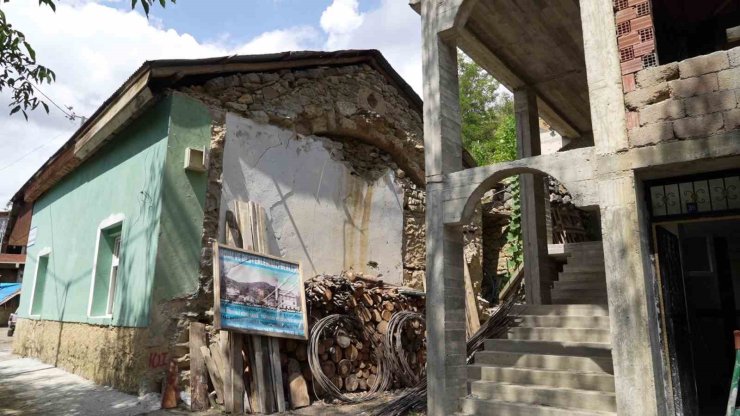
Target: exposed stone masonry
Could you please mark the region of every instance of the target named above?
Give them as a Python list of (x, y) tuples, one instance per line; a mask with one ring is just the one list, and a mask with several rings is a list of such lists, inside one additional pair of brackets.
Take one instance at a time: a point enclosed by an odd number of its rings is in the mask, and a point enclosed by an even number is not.
[[(423, 289), (425, 263), (423, 141), (421, 116), (407, 99), (377, 71), (366, 64), (340, 67), (324, 67), (301, 70), (284, 70), (273, 72), (237, 74), (214, 78), (202, 84), (183, 87), (179, 91), (203, 102), (216, 113), (232, 112), (261, 123), (268, 123), (295, 131), (297, 139), (307, 135), (329, 138), (324, 144), (336, 160), (345, 161), (353, 173), (370, 181), (379, 177), (389, 169), (393, 169), (398, 183), (404, 189), (403, 280), (406, 286)], [(201, 283), (204, 288), (210, 288), (212, 284), (210, 252), (208, 240), (217, 236), (223, 144), (223, 133), (214, 132), (210, 156), (208, 196), (206, 202), (203, 242), (205, 248), (201, 264)], [(204, 296), (206, 302), (211, 296)]]

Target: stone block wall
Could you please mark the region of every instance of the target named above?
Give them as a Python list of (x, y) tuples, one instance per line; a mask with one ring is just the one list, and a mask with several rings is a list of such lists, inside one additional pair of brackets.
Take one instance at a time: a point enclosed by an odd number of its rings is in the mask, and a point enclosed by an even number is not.
[(636, 73), (634, 85), (625, 85), (625, 103), (627, 114), (627, 123), (630, 146), (637, 147), (656, 144), (665, 141), (701, 138), (738, 129), (740, 122), (740, 47), (643, 70)]

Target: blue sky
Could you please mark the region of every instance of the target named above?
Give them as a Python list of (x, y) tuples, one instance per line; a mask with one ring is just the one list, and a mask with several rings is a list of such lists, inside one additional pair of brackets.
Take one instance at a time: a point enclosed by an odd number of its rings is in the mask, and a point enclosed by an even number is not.
[[(40, 5), (34, 0), (13, 0), (0, 6), (11, 24), (23, 32), (36, 50), (38, 61), (56, 71), (57, 82), (39, 87), (61, 107), (71, 106), (76, 115), (89, 116), (132, 73), (146, 60), (159, 59), (194, 58), (240, 54), (270, 53), (293, 50), (379, 49), (393, 66), (417, 92), (421, 93), (420, 17), (408, 7), (408, 0), (179, 0), (165, 8), (153, 7), (149, 19), (145, 18), (141, 9), (130, 11), (131, 0), (58, 0), (56, 13)], [(67, 120), (62, 112), (53, 107), (48, 115), (40, 111), (32, 113), (27, 123), (21, 115), (9, 116), (5, 110), (10, 102), (8, 91), (0, 92), (0, 209), (25, 182), (75, 131), (80, 122)]]
[[(157, 7), (152, 9), (151, 16), (162, 21), (164, 27), (191, 34), (197, 38), (206, 42), (219, 41), (226, 38), (235, 44), (243, 43), (265, 32), (288, 25), (292, 26), (315, 25), (320, 19), (322, 12), (333, 2), (329, 0), (180, 0), (174, 5), (170, 4), (164, 9)], [(363, 13), (378, 8), (381, 2), (377, 0), (359, 1), (359, 12)], [(129, 7), (129, 1), (115, 5), (120, 9), (124, 10)]]

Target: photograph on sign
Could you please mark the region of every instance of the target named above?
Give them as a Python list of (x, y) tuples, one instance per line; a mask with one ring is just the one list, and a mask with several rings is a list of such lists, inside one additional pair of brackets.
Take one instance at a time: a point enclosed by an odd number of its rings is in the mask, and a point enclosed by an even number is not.
[(307, 339), (307, 320), (302, 276), (300, 264), (271, 256), (214, 243), (214, 256), (215, 296), (215, 318), (217, 328), (253, 334), (290, 338)]

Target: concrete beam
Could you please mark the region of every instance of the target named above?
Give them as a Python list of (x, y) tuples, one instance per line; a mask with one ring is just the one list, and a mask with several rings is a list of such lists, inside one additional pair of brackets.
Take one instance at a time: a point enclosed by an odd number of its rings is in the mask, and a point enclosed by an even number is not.
[(526, 173), (546, 174), (554, 177), (566, 186), (573, 196), (575, 204), (579, 206), (592, 206), (598, 204), (598, 194), (594, 175), (595, 157), (593, 148), (583, 148), (551, 154), (528, 157), (512, 161), (473, 168), (444, 175), (443, 180), (445, 187), (443, 195), (445, 203), (445, 224), (465, 224), (470, 220), (476, 205), (485, 192), (504, 179), (511, 176)]
[[(524, 250), (524, 274), (526, 299), (528, 304), (550, 304), (551, 268), (547, 251), (547, 234), (544, 185), (544, 175), (535, 173), (520, 174), (520, 183), (522, 222), (522, 235)], [(539, 116), (537, 104), (537, 95), (531, 88), (525, 87), (514, 91), (514, 101), (517, 136), (517, 151), (519, 158), (541, 155), (541, 149), (539, 129)]]

